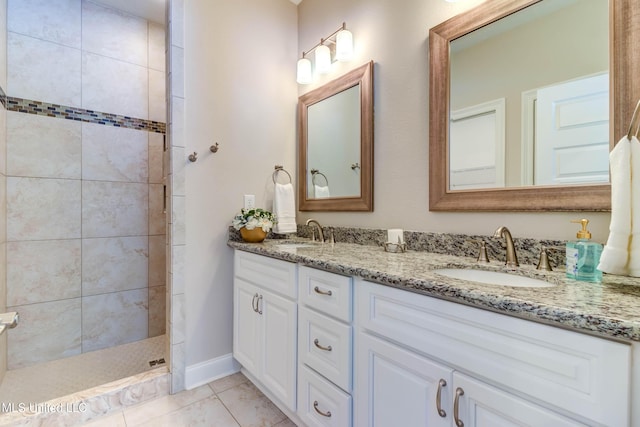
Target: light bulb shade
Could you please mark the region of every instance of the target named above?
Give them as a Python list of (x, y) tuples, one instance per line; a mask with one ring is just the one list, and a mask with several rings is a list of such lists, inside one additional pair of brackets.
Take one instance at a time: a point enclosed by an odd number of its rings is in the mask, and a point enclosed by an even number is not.
[(312, 78), (311, 61), (306, 58), (300, 58), (297, 63), (297, 83), (302, 84), (308, 84), (312, 82)]
[(320, 74), (326, 74), (330, 72), (331, 68), (331, 55), (329, 47), (324, 45), (319, 45), (315, 50), (315, 65), (316, 71)]
[(351, 32), (345, 29), (343, 29), (337, 33), (336, 38), (336, 59), (339, 61), (350, 61), (353, 57), (353, 37)]

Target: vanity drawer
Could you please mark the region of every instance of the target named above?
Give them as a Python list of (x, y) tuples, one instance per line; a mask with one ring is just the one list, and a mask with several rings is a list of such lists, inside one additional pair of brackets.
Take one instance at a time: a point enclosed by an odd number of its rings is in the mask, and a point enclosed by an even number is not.
[(351, 396), (340, 389), (305, 366), (299, 364), (298, 381), (298, 415), (308, 427), (326, 427), (330, 426), (341, 427), (347, 427), (351, 426), (352, 414), (352, 407)]
[(629, 396), (631, 369), (631, 346), (558, 328), (445, 301), (390, 287), (359, 280), (356, 284), (356, 319), (358, 326), (445, 363), (455, 369), (483, 379), (504, 389), (510, 389), (532, 397), (551, 406), (579, 415), (606, 425), (628, 425), (630, 405)]
[(296, 275), (297, 269), (297, 264), (237, 250), (236, 249), (234, 259), (234, 275), (255, 284), (284, 296), (294, 299), (297, 297)]
[(352, 351), (352, 330), (350, 326), (313, 311), (306, 307), (299, 307), (298, 351), (299, 361), (306, 364), (347, 392), (351, 391), (352, 381), (351, 369)]
[(352, 278), (304, 266), (300, 266), (298, 274), (300, 301), (312, 308), (346, 322), (350, 322), (352, 318)]

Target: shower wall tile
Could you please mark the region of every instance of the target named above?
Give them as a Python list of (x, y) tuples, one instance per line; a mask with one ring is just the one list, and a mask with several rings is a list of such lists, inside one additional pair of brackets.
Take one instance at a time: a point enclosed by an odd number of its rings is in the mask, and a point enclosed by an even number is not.
[(184, 99), (182, 98), (172, 97), (172, 111), (170, 117), (171, 124), (170, 129), (170, 145), (176, 147), (185, 147), (184, 134)]
[(149, 184), (149, 235), (160, 235), (165, 234), (165, 216), (163, 204), (164, 194), (164, 186), (161, 184)]
[(81, 179), (81, 145), (82, 135), (80, 123), (69, 120), (60, 120), (48, 117), (9, 111), (7, 115), (7, 173), (12, 176)]
[(171, 23), (171, 44), (180, 47), (184, 47), (184, 0), (171, 0), (169, 6), (169, 20)]
[(165, 59), (165, 29), (163, 25), (153, 22), (148, 22), (148, 33), (149, 38), (148, 51), (148, 59), (149, 57), (148, 68), (164, 72), (166, 68)]
[(148, 132), (101, 125), (97, 124), (82, 123), (82, 179), (89, 180), (116, 181), (146, 183), (148, 179)]
[(171, 161), (172, 162), (171, 167), (172, 165), (171, 171), (173, 175), (173, 194), (176, 195), (183, 196), (186, 194), (185, 189), (185, 167), (188, 161), (186, 156), (185, 149), (181, 147), (171, 147), (172, 154)]
[(8, 22), (8, 30), (14, 32), (49, 41), (79, 49), (81, 45), (81, 0), (57, 0), (53, 2), (49, 0), (9, 0), (8, 5), (8, 13), (11, 18)]
[(9, 113), (0, 103), (0, 174), (7, 175), (7, 136), (7, 117)]
[(1, 27), (0, 36), (0, 86), (4, 89), (6, 89), (7, 75), (7, 10), (8, 6), (7, 4), (7, 0), (0, 0), (0, 23), (2, 23)]
[(171, 73), (170, 71), (171, 96), (184, 98), (184, 49), (172, 45), (171, 50)]
[(98, 238), (90, 239), (82, 239), (82, 297), (113, 292), (144, 288), (148, 287), (148, 275), (149, 255), (148, 240), (146, 236), (137, 237)]
[(149, 338), (165, 334), (166, 326), (166, 286), (155, 286), (149, 288)]
[(90, 181), (82, 181), (82, 233), (84, 238), (99, 237), (130, 236), (143, 236), (148, 234), (148, 184)]
[(172, 236), (174, 245), (182, 245), (186, 244), (186, 235), (185, 212), (185, 196), (172, 196)]
[[(4, 174), (0, 174), (0, 243), (3, 243), (7, 241), (7, 192), (6, 194), (7, 186), (7, 178)], [(0, 274), (0, 278), (3, 276)], [(1, 257), (0, 260), (1, 263)]]
[(81, 102), (81, 57), (80, 50), (10, 32), (8, 36), (8, 61), (11, 65), (8, 70), (8, 74), (6, 92), (11, 96), (65, 105), (78, 106)]
[(147, 20), (87, 1), (82, 1), (82, 49), (97, 54), (146, 67), (148, 63), (147, 57), (148, 53), (148, 37)]
[(166, 113), (165, 82), (165, 78), (164, 71), (160, 71), (149, 69), (149, 120), (161, 122), (166, 122)]
[(64, 300), (19, 306), (12, 306), (7, 309), (11, 311), (18, 311), (20, 315), (19, 333), (10, 333), (8, 339), (8, 369), (16, 369), (81, 353), (81, 298), (73, 298)]
[(7, 177), (7, 237), (8, 241), (26, 240), (70, 239), (79, 238), (81, 233), (81, 183), (77, 180)]
[(173, 295), (182, 294), (185, 292), (185, 259), (186, 245), (174, 245), (172, 248), (172, 263), (171, 267), (172, 271), (172, 287), (171, 291)]
[(148, 86), (148, 72), (147, 68), (137, 65), (94, 54), (82, 52), (82, 103), (81, 107), (89, 109), (145, 119), (148, 118), (149, 91)]
[(184, 342), (186, 329), (185, 312), (185, 294), (181, 294), (175, 295), (174, 293), (170, 308), (171, 318), (170, 316), (171, 333), (170, 331), (174, 343)]
[(149, 133), (148, 152), (148, 167), (149, 183), (163, 183), (164, 169), (164, 135), (157, 133)]
[(149, 236), (149, 287), (162, 286), (166, 285), (166, 238), (163, 234), (159, 236)]
[(15, 306), (81, 297), (81, 246), (80, 239), (72, 239), (70, 240), (55, 240), (11, 242), (7, 243), (7, 305)]
[(86, 352), (132, 342), (146, 338), (148, 334), (148, 288), (84, 297), (82, 299), (82, 351)]

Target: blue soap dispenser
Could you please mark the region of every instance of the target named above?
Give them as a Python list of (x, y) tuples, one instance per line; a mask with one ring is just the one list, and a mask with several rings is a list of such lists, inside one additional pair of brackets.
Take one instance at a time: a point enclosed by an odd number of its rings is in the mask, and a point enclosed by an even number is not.
[(603, 248), (603, 246), (599, 243), (591, 241), (591, 234), (587, 229), (589, 219), (571, 220), (572, 223), (580, 223), (582, 228), (577, 234), (577, 240), (567, 242), (566, 247), (566, 277), (580, 281), (593, 282), (598, 283), (602, 281), (602, 272), (597, 269)]

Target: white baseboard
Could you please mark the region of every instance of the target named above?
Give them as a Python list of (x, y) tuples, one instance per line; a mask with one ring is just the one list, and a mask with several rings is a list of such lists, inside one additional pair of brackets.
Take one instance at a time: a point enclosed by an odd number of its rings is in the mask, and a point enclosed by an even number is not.
[(185, 374), (185, 388), (189, 390), (240, 371), (240, 364), (236, 362), (231, 353), (186, 367)]

